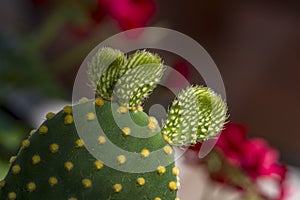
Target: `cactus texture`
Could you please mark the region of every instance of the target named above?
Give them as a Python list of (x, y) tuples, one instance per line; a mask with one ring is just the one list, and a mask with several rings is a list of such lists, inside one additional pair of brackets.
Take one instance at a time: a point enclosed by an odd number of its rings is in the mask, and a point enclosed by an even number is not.
[[(95, 99), (82, 101), (72, 106), (66, 106), (58, 114), (48, 113), (45, 121), (38, 129), (31, 132), (28, 138), (23, 141), (18, 155), (11, 159), (11, 167), (5, 179), (0, 182), (0, 199), (7, 200), (31, 199), (36, 200), (45, 199), (56, 200), (179, 200), (177, 193), (179, 186), (178, 177), (179, 171), (174, 162), (174, 154), (171, 145), (180, 145), (193, 144), (197, 141), (207, 139), (214, 136), (222, 129), (226, 115), (227, 108), (221, 98), (208, 88), (197, 86), (190, 87), (180, 93), (173, 103), (169, 110), (168, 118), (161, 131), (156, 119), (143, 112), (142, 107), (143, 100), (148, 97), (159, 81), (163, 72), (163, 65), (161, 60), (158, 56), (146, 51), (138, 51), (127, 58), (121, 51), (108, 48), (103, 48), (97, 52), (88, 65), (88, 75), (96, 95)], [(82, 132), (88, 137), (80, 137)], [(101, 129), (97, 129), (97, 123)], [(87, 142), (90, 148), (86, 148)]]

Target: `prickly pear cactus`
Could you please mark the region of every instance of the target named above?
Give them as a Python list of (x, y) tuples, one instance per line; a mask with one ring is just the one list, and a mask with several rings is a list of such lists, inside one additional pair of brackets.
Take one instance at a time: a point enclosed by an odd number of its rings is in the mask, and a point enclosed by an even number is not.
[(138, 51), (127, 58), (122, 52), (109, 48), (99, 50), (88, 65), (88, 75), (91, 81), (91, 87), (95, 89), (96, 98), (91, 100), (85, 99), (72, 106), (66, 106), (58, 114), (48, 113), (45, 121), (38, 129), (31, 132), (28, 138), (23, 141), (18, 155), (10, 159), (11, 167), (5, 179), (0, 182), (0, 199), (7, 200), (31, 199), (36, 200), (44, 199), (55, 200), (158, 200), (179, 200), (177, 193), (179, 186), (178, 178), (179, 170), (174, 163), (174, 154), (172, 145), (178, 146), (195, 144), (198, 140), (205, 140), (216, 135), (222, 128), (225, 120), (227, 108), (221, 98), (208, 88), (197, 86), (190, 87), (180, 93), (173, 103), (169, 110), (168, 117), (161, 130), (156, 119), (143, 112), (142, 103), (149, 95), (161, 78), (164, 68), (161, 60), (157, 55), (144, 51)]

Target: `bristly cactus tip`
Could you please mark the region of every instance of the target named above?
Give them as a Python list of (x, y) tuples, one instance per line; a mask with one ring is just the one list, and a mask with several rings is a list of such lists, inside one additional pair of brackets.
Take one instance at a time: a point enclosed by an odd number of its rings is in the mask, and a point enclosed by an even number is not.
[(190, 86), (181, 92), (173, 102), (171, 106), (168, 111), (168, 118), (162, 128), (162, 133), (169, 143), (176, 146), (191, 145), (196, 144), (197, 141), (203, 141), (216, 136), (223, 128), (223, 126), (227, 118), (227, 107), (226, 103), (222, 100), (221, 96), (217, 95), (212, 89), (206, 87), (198, 86)]
[(101, 48), (96, 54), (88, 66), (88, 74), (91, 82), (91, 86), (96, 90), (96, 94), (101, 97), (109, 100), (113, 98), (117, 98), (118, 102), (123, 106), (134, 109), (141, 105), (143, 100), (149, 96), (151, 92), (156, 86), (162, 76), (164, 67), (161, 58), (157, 55), (144, 50), (135, 52), (135, 53), (127, 58), (121, 51), (110, 48)]

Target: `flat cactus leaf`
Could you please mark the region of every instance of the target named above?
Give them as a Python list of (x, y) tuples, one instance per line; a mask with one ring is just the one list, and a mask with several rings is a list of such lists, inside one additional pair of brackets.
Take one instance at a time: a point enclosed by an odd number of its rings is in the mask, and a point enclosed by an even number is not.
[[(155, 133), (148, 127), (149, 119), (148, 115), (141, 111), (128, 111), (129, 118), (123, 113), (118, 112), (119, 105), (105, 100), (103, 105), (99, 106), (92, 101), (73, 106), (73, 110), (81, 110), (82, 121), (87, 122), (80, 125), (84, 126), (92, 122), (99, 121), (104, 132), (93, 132), (87, 127), (83, 127), (87, 134), (94, 138), (97, 144), (94, 148), (96, 152), (111, 154), (109, 158), (119, 165), (130, 165), (131, 159), (121, 155), (113, 157), (113, 153), (105, 151), (105, 147), (109, 141), (129, 152), (134, 152), (139, 154), (140, 163), (149, 160), (157, 165), (156, 168), (151, 171), (141, 173), (127, 172), (106, 165), (106, 161), (95, 158), (85, 147), (85, 141), (79, 138), (72, 116), (71, 108), (67, 107), (62, 111), (55, 115), (48, 115), (48, 119), (44, 122), (34, 134), (24, 141), (19, 153), (12, 163), (9, 172), (0, 187), (0, 199), (6, 200), (25, 199), (37, 200), (44, 199), (62, 200), (87, 199), (104, 200), (109, 199), (120, 200), (137, 199), (135, 200), (153, 199), (158, 198), (172, 200), (176, 199), (177, 183), (177, 170), (174, 164), (174, 156), (172, 152), (165, 149), (172, 149), (164, 140), (158, 126)], [(122, 119), (124, 124), (130, 124), (129, 121), (133, 118), (135, 122), (139, 123), (137, 127), (141, 126), (145, 128), (137, 129), (131, 126), (127, 127), (131, 134), (126, 135), (123, 125), (114, 124), (113, 113), (115, 109), (118, 119)], [(159, 161), (155, 158), (151, 157), (153, 152), (163, 148), (165, 156), (160, 159), (168, 160), (172, 163), (167, 166), (160, 166)], [(132, 135), (137, 134), (143, 129), (144, 134), (153, 135), (148, 138), (137, 138)], [(95, 106), (96, 116), (93, 116), (86, 108)]]

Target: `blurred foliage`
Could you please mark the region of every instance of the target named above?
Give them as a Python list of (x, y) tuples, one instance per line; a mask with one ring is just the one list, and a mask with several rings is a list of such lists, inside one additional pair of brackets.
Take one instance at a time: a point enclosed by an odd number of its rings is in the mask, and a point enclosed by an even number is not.
[[(101, 41), (116, 32), (118, 28), (105, 18), (106, 13), (96, 0), (76, 0), (72, 1), (64, 0), (29, 0), (20, 2), (12, 1), (5, 1), (14, 10), (7, 10), (15, 16), (19, 16), (19, 21), (13, 23), (8, 18), (0, 30), (0, 129), (0, 180), (4, 177), (9, 165), (9, 158), (17, 153), (19, 146), (21, 142), (32, 127), (25, 123), (26, 119), (20, 119), (13, 113), (11, 108), (13, 102), (7, 103), (7, 95), (15, 91), (29, 90), (36, 91), (46, 97), (62, 99), (66, 100), (70, 99), (73, 79), (76, 73), (76, 69), (80, 64), (88, 52)], [(16, 101), (22, 101), (21, 95)], [(5, 28), (8, 23), (10, 25)]]

